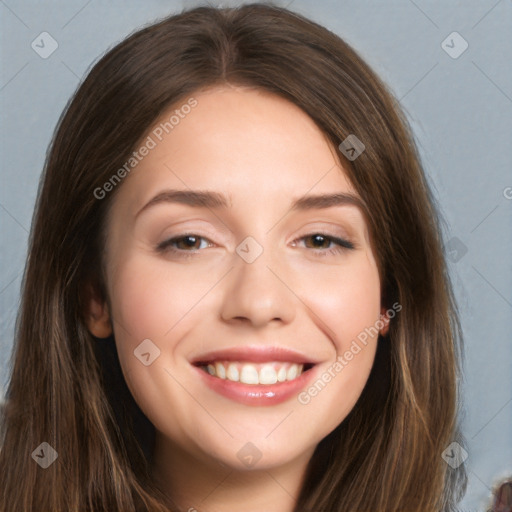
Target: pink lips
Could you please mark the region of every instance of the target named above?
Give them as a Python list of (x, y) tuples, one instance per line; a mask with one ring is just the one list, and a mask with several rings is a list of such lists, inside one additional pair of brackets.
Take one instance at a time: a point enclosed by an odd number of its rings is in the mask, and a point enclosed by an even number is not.
[(253, 347), (235, 348), (209, 352), (195, 358), (191, 361), (200, 378), (212, 390), (225, 397), (243, 404), (257, 406), (267, 406), (279, 404), (298, 394), (315, 375), (315, 368), (307, 369), (296, 379), (269, 385), (254, 385), (231, 381), (212, 376), (203, 370), (200, 366), (220, 360), (229, 361), (238, 361), (259, 363), (273, 361), (284, 361), (312, 366), (317, 363), (304, 355), (286, 348), (257, 346)]
[(285, 361), (295, 363), (309, 363), (316, 364), (317, 362), (298, 352), (282, 347), (249, 346), (242, 348), (233, 348), (209, 352), (193, 358), (191, 364), (205, 363), (218, 360), (224, 360), (254, 362), (279, 361)]
[(256, 406), (266, 406), (279, 404), (298, 394), (307, 384), (314, 375), (314, 369), (308, 370), (303, 373), (297, 378), (291, 381), (287, 381), (270, 385), (250, 385), (239, 382), (236, 382), (211, 376), (199, 367), (194, 367), (202, 380), (214, 391), (230, 399), (244, 404)]

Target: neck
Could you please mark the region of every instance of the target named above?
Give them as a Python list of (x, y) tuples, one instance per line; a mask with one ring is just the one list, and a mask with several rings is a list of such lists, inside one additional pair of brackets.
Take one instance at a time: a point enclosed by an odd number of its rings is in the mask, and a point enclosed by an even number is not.
[(166, 439), (157, 431), (156, 436), (152, 470), (155, 479), (167, 495), (179, 508), (179, 512), (231, 512), (236, 509), (246, 512), (293, 512), (300, 492), (307, 465), (314, 451), (314, 447), (299, 457), (278, 467), (259, 469), (241, 470), (224, 465), (207, 454), (195, 456)]

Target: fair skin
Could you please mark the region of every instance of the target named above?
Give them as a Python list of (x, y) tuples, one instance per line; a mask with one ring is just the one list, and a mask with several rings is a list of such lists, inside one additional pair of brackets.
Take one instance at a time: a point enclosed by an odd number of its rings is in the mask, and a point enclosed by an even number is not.
[[(380, 278), (364, 215), (359, 207), (349, 203), (326, 208), (291, 210), (292, 202), (305, 196), (340, 193), (357, 195), (333, 149), (315, 123), (300, 108), (276, 96), (252, 89), (225, 85), (203, 90), (193, 95), (199, 104), (156, 145), (119, 187), (107, 223), (106, 265), (111, 312), (104, 303), (91, 299), (89, 330), (100, 338), (113, 332), (124, 377), (137, 403), (156, 429), (153, 475), (181, 510), (207, 512), (242, 510), (249, 512), (292, 512), (307, 465), (317, 444), (341, 423), (356, 403), (368, 378), (375, 356), (377, 336), (370, 336), (362, 349), (306, 404), (298, 400), (299, 393), (310, 388), (349, 349), (352, 341), (366, 328), (375, 325), (385, 310), (380, 301)], [(208, 351), (228, 349), (250, 350), (275, 346), (294, 351), (315, 365), (301, 376), (310, 380), (281, 403), (246, 403), (224, 395), (206, 384), (206, 372), (191, 363)], [(161, 201), (145, 207), (150, 200), (165, 189), (213, 191), (226, 195), (228, 206), (204, 207)], [(133, 352), (147, 338), (161, 352), (147, 367)], [(261, 254), (249, 263), (236, 250), (248, 236), (257, 241), (248, 252), (262, 248)], [(197, 238), (176, 240), (165, 252), (155, 249), (161, 242), (187, 234)], [(355, 248), (338, 247), (328, 236), (350, 241)], [(314, 234), (329, 235), (315, 240)], [(170, 116), (168, 112), (154, 126)]]

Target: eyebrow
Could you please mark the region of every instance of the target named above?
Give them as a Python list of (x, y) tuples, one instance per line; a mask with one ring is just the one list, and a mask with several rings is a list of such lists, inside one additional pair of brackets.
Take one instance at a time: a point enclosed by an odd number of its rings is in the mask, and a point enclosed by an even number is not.
[[(224, 195), (218, 192), (208, 191), (178, 190), (164, 190), (156, 195), (139, 210), (135, 217), (137, 217), (144, 211), (155, 205), (165, 203), (174, 203), (187, 205), (193, 207), (203, 207), (215, 209), (224, 208), (228, 208), (232, 206), (231, 196), (229, 199)], [(327, 194), (303, 196), (293, 201), (291, 205), (291, 211), (304, 211), (316, 209), (326, 209), (339, 206), (356, 206), (365, 212), (366, 208), (364, 202), (358, 197), (350, 193), (336, 193), (332, 194)]]

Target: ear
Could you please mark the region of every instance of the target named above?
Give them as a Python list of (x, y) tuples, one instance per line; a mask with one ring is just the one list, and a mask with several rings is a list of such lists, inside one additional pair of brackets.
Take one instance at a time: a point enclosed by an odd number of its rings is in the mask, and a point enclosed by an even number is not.
[(382, 336), (385, 336), (388, 332), (390, 319), (387, 314), (387, 310), (384, 306), (381, 309), (381, 314), (380, 319), (384, 324), (384, 326), (379, 331)]
[(107, 338), (112, 335), (112, 326), (106, 301), (102, 299), (94, 289), (92, 285), (88, 283), (86, 292), (87, 300), (86, 302), (87, 308), (85, 315), (87, 326), (92, 335), (98, 338)]

